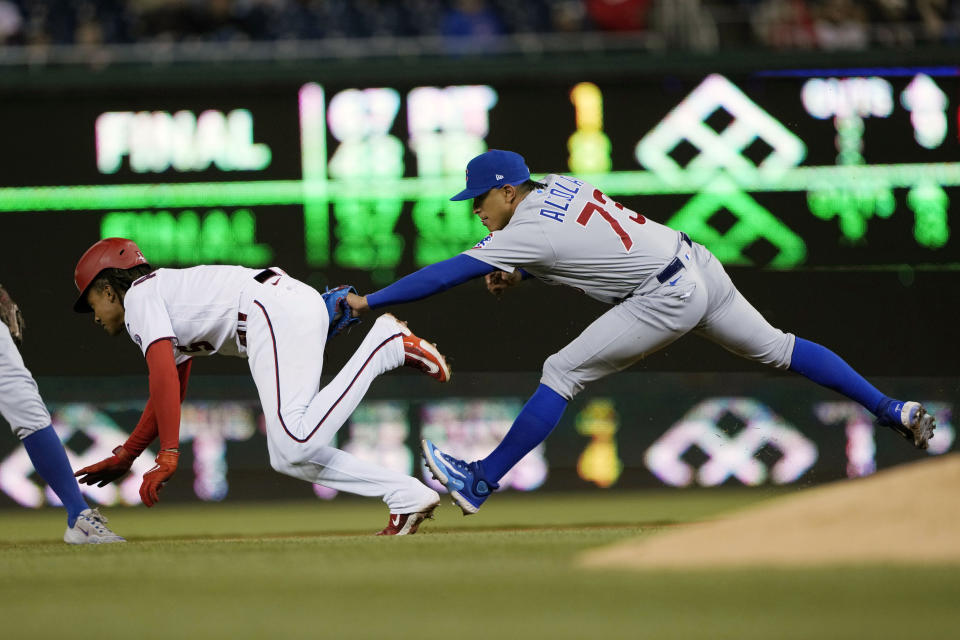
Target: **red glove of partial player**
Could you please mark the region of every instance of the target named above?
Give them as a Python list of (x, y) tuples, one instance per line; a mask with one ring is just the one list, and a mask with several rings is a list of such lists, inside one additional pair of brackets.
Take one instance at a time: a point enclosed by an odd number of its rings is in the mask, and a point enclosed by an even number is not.
[(177, 468), (179, 453), (174, 450), (161, 450), (155, 461), (157, 465), (144, 475), (140, 490), (140, 496), (144, 504), (148, 507), (154, 506), (159, 500), (159, 492), (169, 478), (173, 476)]
[(114, 448), (112, 456), (94, 464), (78, 470), (75, 474), (79, 483), (90, 485), (97, 484), (98, 487), (102, 487), (126, 474), (130, 469), (137, 456), (127, 451), (123, 445)]

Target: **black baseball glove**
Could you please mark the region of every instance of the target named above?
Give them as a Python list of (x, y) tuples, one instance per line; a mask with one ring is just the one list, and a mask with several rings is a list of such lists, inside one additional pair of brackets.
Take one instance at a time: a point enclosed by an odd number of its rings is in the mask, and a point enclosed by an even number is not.
[(352, 310), (347, 301), (347, 294), (352, 293), (356, 294), (357, 290), (353, 286), (347, 285), (342, 285), (332, 289), (327, 288), (326, 292), (322, 294), (329, 314), (329, 320), (328, 339), (338, 334), (351, 325), (361, 321), (359, 317), (353, 316)]
[(11, 336), (18, 345), (22, 344), (24, 325), (22, 314), (19, 308), (2, 285), (0, 285), (0, 322), (3, 322), (9, 329)]

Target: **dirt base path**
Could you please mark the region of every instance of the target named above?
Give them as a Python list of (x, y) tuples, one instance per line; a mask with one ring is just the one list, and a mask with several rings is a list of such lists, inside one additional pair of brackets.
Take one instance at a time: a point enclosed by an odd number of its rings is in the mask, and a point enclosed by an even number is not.
[(682, 568), (768, 566), (805, 566), (851, 564), (875, 564), (960, 563), (960, 454), (952, 454), (896, 467), (862, 479), (839, 481), (743, 510), (718, 521), (697, 524), (587, 552), (581, 558), (583, 566), (605, 568)]

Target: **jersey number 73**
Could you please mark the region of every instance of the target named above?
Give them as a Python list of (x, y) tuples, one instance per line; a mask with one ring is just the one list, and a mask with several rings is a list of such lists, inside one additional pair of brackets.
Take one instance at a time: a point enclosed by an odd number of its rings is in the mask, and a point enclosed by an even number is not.
[(626, 209), (619, 203), (611, 201), (608, 203), (606, 197), (598, 188), (593, 191), (593, 201), (587, 203), (581, 211), (576, 220), (581, 226), (586, 227), (594, 213), (598, 213), (609, 225), (619, 237), (626, 251), (632, 248), (633, 242), (630, 236), (620, 223), (604, 205), (612, 204), (617, 209), (631, 213), (630, 220), (638, 224), (643, 224), (647, 221), (644, 216)]

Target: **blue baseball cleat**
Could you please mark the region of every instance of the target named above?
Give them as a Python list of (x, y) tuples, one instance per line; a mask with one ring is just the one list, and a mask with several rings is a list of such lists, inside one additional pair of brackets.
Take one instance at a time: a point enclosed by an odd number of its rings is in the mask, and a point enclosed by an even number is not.
[(464, 515), (475, 514), (492, 492), (499, 488), (499, 484), (486, 480), (479, 461), (468, 463), (444, 453), (428, 440), (422, 440), (422, 455), (433, 476), (447, 489), (455, 504), (460, 507)]
[(914, 401), (904, 402), (891, 399), (883, 404), (878, 411), (876, 423), (881, 426), (890, 427), (902, 435), (905, 439), (913, 441), (916, 448), (921, 449), (927, 449), (929, 439), (933, 437), (936, 426), (936, 417), (928, 413), (923, 405)]

